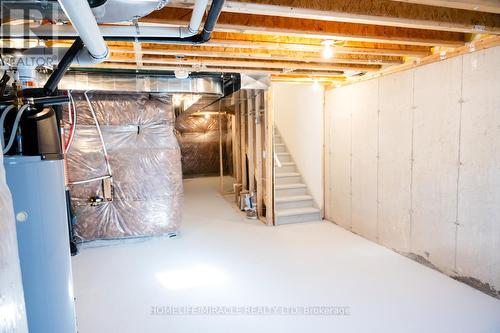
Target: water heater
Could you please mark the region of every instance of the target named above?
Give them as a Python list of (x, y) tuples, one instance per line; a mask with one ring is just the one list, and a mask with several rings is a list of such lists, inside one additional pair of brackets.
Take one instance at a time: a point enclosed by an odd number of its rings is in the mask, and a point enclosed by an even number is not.
[(68, 223), (63, 168), (63, 160), (43, 160), (41, 156), (5, 156), (4, 163), (7, 178), (7, 182), (13, 197), (19, 253), (29, 330), (31, 332), (70, 333), (76, 332), (76, 324), (69, 242), (68, 241)]

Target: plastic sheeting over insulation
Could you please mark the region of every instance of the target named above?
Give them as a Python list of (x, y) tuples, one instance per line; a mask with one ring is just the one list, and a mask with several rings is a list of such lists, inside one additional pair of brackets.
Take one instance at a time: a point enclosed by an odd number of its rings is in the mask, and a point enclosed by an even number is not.
[[(219, 125), (219, 115), (213, 115), (208, 116), (202, 115), (190, 115), (186, 116), (182, 115), (176, 121), (177, 134), (182, 153), (182, 164), (183, 172), (186, 177), (217, 175), (220, 173), (220, 139), (222, 139), (222, 153), (224, 174), (232, 174), (232, 157), (231, 126), (230, 115), (222, 114), (220, 118), (220, 128)], [(219, 130), (220, 129), (222, 133), (222, 138)]]
[[(73, 206), (77, 219), (75, 230), (77, 237), (83, 241), (169, 234), (177, 231), (181, 220), (183, 194), (180, 150), (174, 132), (174, 116), (170, 97), (140, 93), (127, 94), (89, 93), (89, 97), (101, 128), (108, 154), (113, 177), (114, 192), (113, 201), (94, 206), (90, 205), (89, 198), (103, 195), (103, 182), (99, 181), (70, 186)], [(68, 177), (70, 183), (107, 175), (108, 174), (101, 144), (92, 114), (83, 94), (74, 93), (77, 110), (77, 127), (72, 145), (68, 153)], [(68, 119), (64, 119), (67, 133), (69, 128)]]

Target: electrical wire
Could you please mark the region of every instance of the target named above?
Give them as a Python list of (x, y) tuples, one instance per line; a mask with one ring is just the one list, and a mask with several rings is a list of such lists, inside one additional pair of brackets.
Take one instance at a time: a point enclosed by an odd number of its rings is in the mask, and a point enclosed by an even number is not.
[(0, 117), (0, 128), (2, 131), (0, 140), (2, 149), (3, 149), (5, 143), (4, 142), (4, 137), (3, 133), (4, 123), (5, 119), (10, 111), (14, 108), (14, 105), (8, 105), (4, 110), (1, 116)]
[(65, 144), (64, 150), (64, 154), (68, 153), (72, 144), (76, 131), (77, 123), (77, 113), (76, 104), (73, 97), (70, 92), (69, 90), (68, 92), (68, 96), (70, 100), (68, 104), (68, 109), (70, 121), (71, 125), (70, 130), (68, 137), (68, 141)]
[[(100, 126), (95, 112), (89, 99), (87, 90), (84, 94), (94, 121), (96, 125), (96, 127), (102, 146), (105, 160), (108, 173), (108, 175), (104, 176), (97, 177), (85, 180), (79, 181), (69, 182), (68, 185), (79, 185), (102, 180), (108, 179), (112, 179), (112, 173), (108, 155), (107, 151)], [(76, 129), (76, 120), (77, 116), (76, 109), (76, 105), (73, 98), (69, 92), (70, 99), (73, 104), (74, 115), (73, 120), (73, 136)], [(69, 151), (71, 146), (71, 142), (70, 141), (65, 152)]]
[(83, 93), (85, 94), (84, 95), (88, 104), (89, 108), (95, 122), (96, 126), (102, 146), (105, 160), (108, 173), (109, 176), (113, 176), (112, 175), (111, 167), (109, 162), (109, 158), (105, 144), (101, 129), (95, 112), (88, 96), (88, 91), (87, 91)]
[(17, 113), (13, 126), (9, 140), (6, 147), (3, 150), (3, 154), (6, 154), (11, 148), (15, 138), (18, 127), (21, 117), (23, 113), (29, 106), (30, 105), (26, 104), (21, 107)]
[(72, 185), (79, 185), (88, 183), (92, 182), (99, 181), (111, 178), (113, 177), (110, 175), (105, 176), (97, 177), (85, 180), (79, 181), (70, 182), (67, 184)]

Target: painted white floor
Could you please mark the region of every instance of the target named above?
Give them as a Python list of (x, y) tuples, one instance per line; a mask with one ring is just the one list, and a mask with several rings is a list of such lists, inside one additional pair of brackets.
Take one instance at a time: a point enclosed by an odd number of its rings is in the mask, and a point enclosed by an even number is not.
[[(228, 200), (217, 194), (218, 178), (186, 180), (185, 185), (185, 214), (180, 236), (175, 239), (159, 238), (145, 241), (98, 248), (83, 249), (81, 254), (73, 259), (73, 268), (79, 333), (133, 332), (192, 333), (299, 332), (303, 333), (336, 332), (409, 332), (500, 333), (500, 301), (342, 229), (329, 222), (317, 222), (268, 228), (256, 221), (246, 220)], [(300, 311), (299, 307), (318, 306), (350, 306), (350, 315), (342, 316), (265, 315), (163, 315), (165, 311), (184, 310), (178, 306), (225, 306), (246, 307), (238, 311), (264, 311), (263, 306), (290, 306), (292, 311)], [(152, 307), (159, 311), (161, 315), (151, 315)], [(219, 311), (230, 311), (225, 308), (210, 308)]]

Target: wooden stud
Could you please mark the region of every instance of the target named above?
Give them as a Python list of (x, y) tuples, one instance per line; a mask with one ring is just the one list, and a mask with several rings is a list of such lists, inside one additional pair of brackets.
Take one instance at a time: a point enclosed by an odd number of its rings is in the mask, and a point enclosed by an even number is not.
[(247, 130), (246, 121), (247, 107), (245, 102), (240, 100), (243, 96), (244, 92), (240, 91), (240, 99), (236, 102), (240, 104), (240, 133), (241, 137), (240, 144), (241, 151), (240, 153), (241, 163), (242, 183), (241, 181), (242, 186), (242, 190), (248, 190), (247, 175), (247, 148), (246, 150), (247, 142), (247, 136), (246, 134)]
[(262, 101), (261, 103), (262, 96), (262, 92), (259, 92), (255, 97), (255, 102), (254, 106), (255, 112), (255, 143), (256, 151), (255, 149), (256, 179), (256, 190), (257, 194), (256, 198), (257, 204), (257, 213), (259, 218), (263, 216), (263, 199), (264, 195), (263, 180), (263, 165), (262, 160), (263, 148), (262, 135), (263, 137), (262, 126)]
[(274, 121), (273, 110), (272, 87), (267, 91), (265, 93), (265, 108), (264, 112), (266, 127), (266, 136), (265, 140), (266, 154), (265, 162), (266, 174), (265, 182), (266, 192), (265, 200), (266, 206), (266, 217), (267, 225), (274, 225), (274, 186), (275, 182), (274, 173)]
[(236, 181), (237, 184), (241, 184), (241, 169), (240, 162), (241, 164), (240, 151), (241, 153), (240, 146), (240, 142), (241, 138), (240, 133), (239, 111), (239, 107), (238, 102), (235, 106), (235, 114), (231, 117), (232, 121), (232, 135), (233, 143), (232, 147), (233, 155), (232, 153), (233, 161), (233, 170)]
[(221, 195), (225, 195), (224, 184), (224, 172), (223, 151), (223, 146), (222, 142), (223, 138), (222, 133), (222, 114), (220, 108), (220, 104), (221, 102), (219, 100), (218, 105), (218, 119), (219, 141), (219, 159), (220, 177), (219, 181), (220, 185), (220, 191)]
[(251, 91), (246, 91), (246, 98), (247, 122), (247, 152), (248, 166), (249, 184), (248, 188), (250, 192), (255, 192), (255, 160), (254, 156), (255, 148), (255, 131), (254, 112), (255, 112), (252, 93)]

